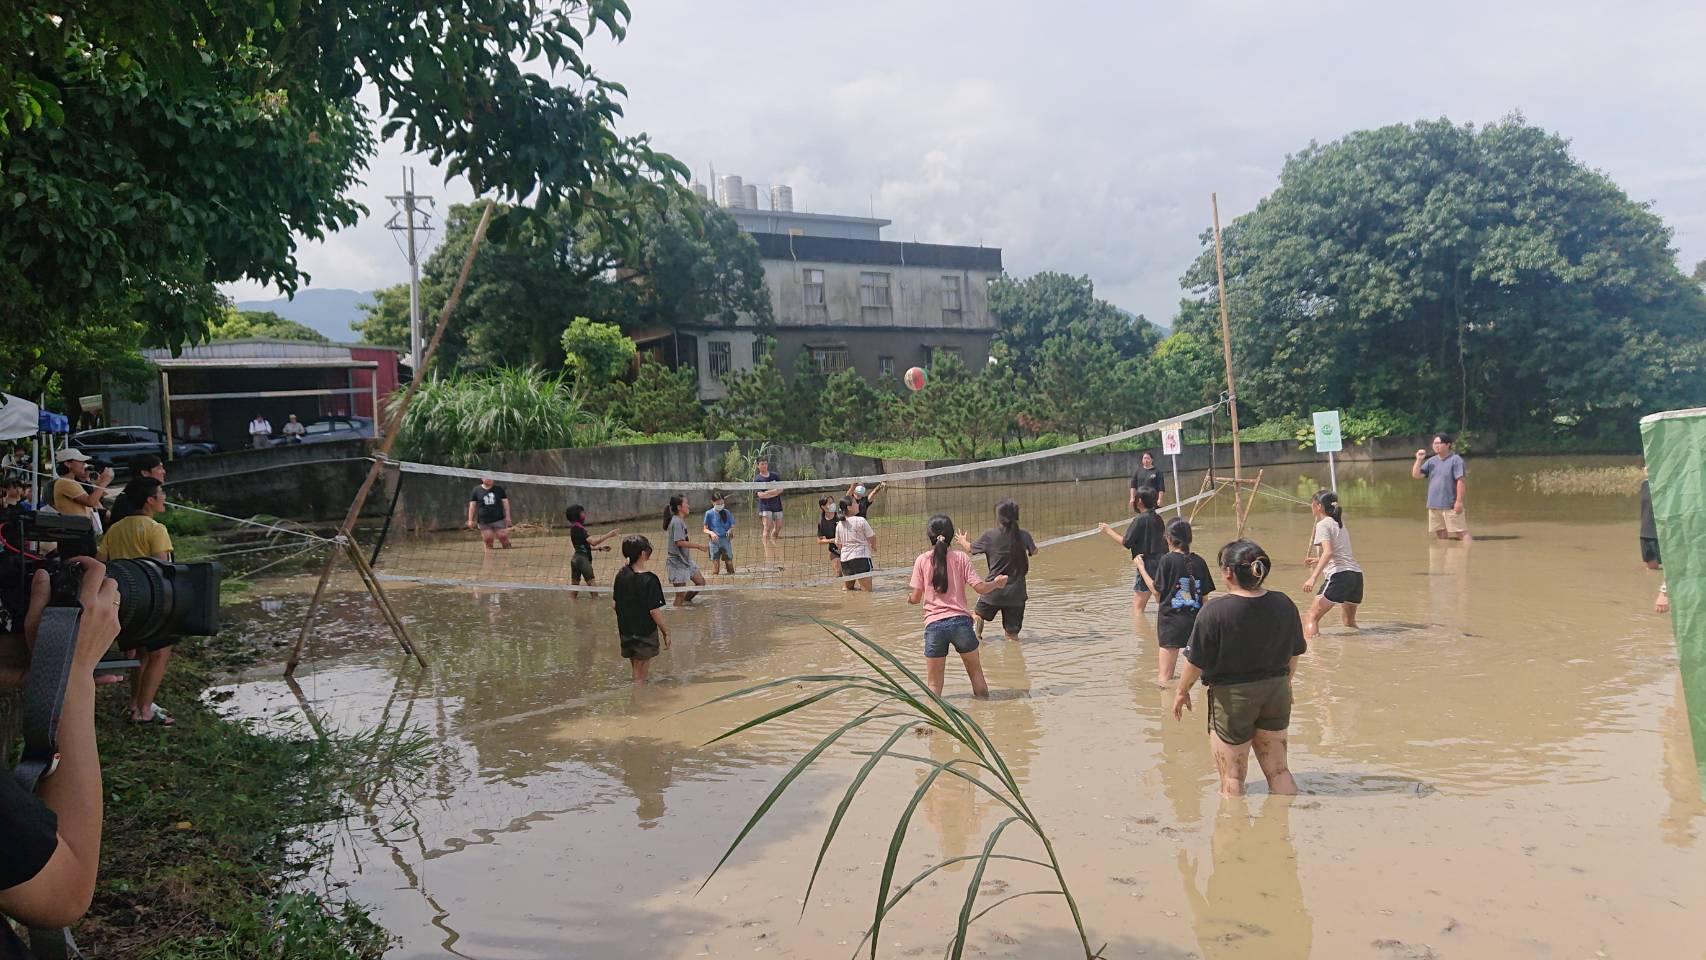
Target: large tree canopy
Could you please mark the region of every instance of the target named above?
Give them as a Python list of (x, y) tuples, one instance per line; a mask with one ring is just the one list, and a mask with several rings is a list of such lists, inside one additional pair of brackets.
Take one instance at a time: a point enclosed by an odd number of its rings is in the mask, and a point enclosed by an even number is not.
[[(1337, 407), (1405, 411), (1439, 424), (1501, 429), (1563, 426), (1589, 433), (1632, 427), (1633, 417), (1659, 407), (1706, 402), (1706, 297), (1678, 269), (1668, 227), (1608, 179), (1571, 158), (1566, 141), (1514, 117), (1480, 129), (1438, 121), (1385, 127), (1309, 148), (1286, 161), (1277, 190), (1224, 231), (1227, 285), (1243, 401), (1261, 416)], [(1205, 249), (1183, 282), (1212, 301), (1215, 270), (1211, 235), (1204, 234)]]
[[(57, 379), (64, 394), (87, 393), (89, 373), (64, 361), (88, 349), (80, 331), (92, 324), (117, 331), (119, 342), (175, 345), (201, 337), (220, 308), (215, 285), (247, 278), (292, 292), (300, 283), (295, 243), (353, 224), (363, 211), (349, 195), (373, 151), (372, 122), (484, 194), (540, 212), (561, 207), (577, 217), (599, 207), (618, 235), (629, 216), (617, 203), (671, 192), (684, 169), (644, 140), (614, 134), (622, 87), (601, 79), (581, 55), (586, 37), (599, 27), (622, 36), (628, 13), (622, 0), (464, 0), (427, 4), (389, 0), (128, 0), (15, 0), (0, 15), (0, 285), (0, 363), (30, 392)], [(374, 92), (380, 116), (371, 119), (356, 99), (365, 89)]]
[(1003, 276), (989, 286), (990, 309), (1002, 322), (1001, 338), (1019, 369), (1027, 371), (1046, 341), (1057, 336), (1085, 338), (1108, 345), (1122, 357), (1146, 355), (1160, 339), (1160, 331), (1140, 316), (1129, 315), (1110, 303), (1095, 297), (1093, 284), (1089, 277), (1043, 271), (1021, 280)]
[[(474, 369), (529, 363), (553, 370), (564, 364), (563, 333), (577, 316), (619, 326), (624, 331), (751, 319), (762, 328), (771, 323), (771, 305), (756, 244), (740, 230), (730, 215), (681, 191), (637, 202), (632, 220), (613, 236), (608, 219), (595, 211), (573, 215), (565, 210), (524, 222), (501, 243), (483, 249), (475, 260), (462, 301), (441, 348), (443, 363)], [(429, 334), (464, 259), (481, 211), (474, 205), (456, 205), (446, 217), (444, 240), (422, 266), (423, 323)], [(402, 287), (379, 290), (359, 330), (366, 341), (393, 344), (407, 343), (407, 290)]]

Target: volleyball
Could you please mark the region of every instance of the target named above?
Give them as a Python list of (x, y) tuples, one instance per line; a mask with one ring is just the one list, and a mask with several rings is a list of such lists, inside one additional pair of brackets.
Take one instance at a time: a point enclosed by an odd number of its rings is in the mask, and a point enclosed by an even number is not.
[(923, 368), (915, 366), (906, 371), (903, 379), (905, 384), (910, 390), (915, 391), (922, 389), (926, 382), (926, 373)]

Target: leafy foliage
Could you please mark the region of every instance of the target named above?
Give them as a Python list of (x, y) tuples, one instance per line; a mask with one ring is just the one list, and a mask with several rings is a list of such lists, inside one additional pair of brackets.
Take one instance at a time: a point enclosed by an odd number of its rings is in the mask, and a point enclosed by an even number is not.
[(854, 369), (845, 369), (829, 377), (824, 384), (822, 393), (819, 434), (823, 439), (839, 441), (860, 440), (880, 435), (886, 425), (883, 420), (886, 410), (879, 390)]
[(410, 346), (409, 288), (407, 284), (398, 284), (372, 292), (370, 301), (360, 304), (365, 317), (351, 323), (351, 327), (365, 343), (407, 350)]
[[(398, 456), (419, 461), (457, 465), (471, 465), (480, 455), (497, 452), (601, 445), (620, 433), (622, 427), (608, 412), (600, 416), (589, 411), (564, 374), (548, 375), (533, 368), (504, 368), (488, 374), (462, 374), (423, 380), (400, 430), (395, 447)], [(400, 391), (391, 398), (394, 407), (405, 395)]]
[[(1534, 424), (1570, 423), (1573, 430), (1632, 429), (1632, 420), (1651, 409), (1706, 402), (1706, 298), (1676, 267), (1669, 228), (1605, 177), (1571, 157), (1566, 141), (1514, 117), (1480, 129), (1440, 120), (1363, 131), (1326, 145), (1313, 145), (1286, 161), (1278, 190), (1224, 232), (1227, 280), (1243, 400), (1262, 417), (1337, 408), (1407, 410), (1433, 424), (1505, 429)], [(1203, 252), (1184, 280), (1206, 303), (1213, 299), (1213, 239), (1205, 233)]]
[(700, 426), (705, 414), (698, 400), (696, 377), (690, 367), (673, 370), (662, 364), (650, 360), (641, 363), (632, 383), (621, 385), (619, 404), (628, 425), (649, 437), (660, 432), (693, 430)]
[(1024, 372), (1038, 359), (1044, 342), (1061, 336), (1105, 342), (1121, 358), (1147, 353), (1161, 338), (1158, 330), (1141, 317), (1133, 316), (1094, 296), (1094, 285), (1088, 277), (1044, 271), (1020, 281), (1005, 276), (992, 283), (989, 290), (990, 309), (1002, 322), (1001, 342), (1006, 345), (1015, 364)]
[[(832, 816), (802, 898), (802, 913), (809, 904), (811, 891), (848, 809), (874, 769), (885, 760), (916, 764), (928, 771), (905, 807), (888, 842), (871, 925), (853, 952), (856, 957), (869, 941), (872, 960), (877, 956), (883, 922), (909, 893), (947, 867), (966, 862), (974, 864), (953, 935), (943, 954), (953, 960), (963, 957), (970, 924), (1006, 902), (1029, 896), (1060, 896), (1068, 907), (1086, 960), (1100, 956), (1101, 950), (1092, 951), (1077, 903), (1070, 892), (1050, 838), (1022, 795), (1019, 784), (987, 733), (969, 714), (942, 698), (896, 656), (852, 629), (812, 618), (868, 668), (870, 672), (794, 676), (763, 683), (712, 699), (707, 706), (770, 691), (813, 687), (817, 690), (747, 721), (708, 742), (714, 744), (833, 698), (857, 698), (868, 703), (866, 708), (825, 735), (794, 764), (758, 806), (705, 881), (706, 886), (792, 784), (845, 735), (871, 723), (891, 728), (881, 745), (867, 753)], [(943, 775), (961, 779), (987, 794), (1010, 814), (992, 828), (979, 854), (940, 860), (897, 888), (895, 871), (912, 816)], [(974, 914), (986, 871), (993, 861), (1042, 869), (1054, 886), (1008, 894)], [(914, 730), (953, 741), (966, 755), (945, 762), (907, 752), (902, 741)], [(1016, 824), (1031, 833), (1041, 844), (1046, 860), (995, 852), (1006, 829)]]
[(239, 311), (234, 308), (229, 308), (208, 327), (208, 340), (231, 340), (253, 338), (263, 338), (293, 340), (322, 343), (330, 343), (329, 338), (312, 328), (300, 323), (286, 319), (271, 311)]
[(585, 389), (594, 391), (601, 390), (633, 367), (636, 357), (636, 345), (615, 325), (595, 322), (578, 316), (562, 332), (560, 342), (565, 355), (565, 365)]
[(720, 430), (725, 429), (745, 438), (778, 440), (786, 439), (788, 387), (773, 357), (766, 352), (750, 370), (730, 372), (724, 379), (725, 396), (716, 406), (713, 414)]

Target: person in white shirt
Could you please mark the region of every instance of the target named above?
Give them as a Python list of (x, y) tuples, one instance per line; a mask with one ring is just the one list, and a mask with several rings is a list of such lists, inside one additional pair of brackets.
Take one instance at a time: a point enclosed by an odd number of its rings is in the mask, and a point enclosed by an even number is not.
[(287, 442), (300, 443), (305, 433), (305, 425), (300, 422), (296, 414), (292, 413), (283, 427), (282, 432)]
[(1303, 619), (1305, 638), (1312, 639), (1318, 635), (1320, 622), (1334, 605), (1340, 605), (1343, 625), (1351, 630), (1358, 629), (1356, 615), (1364, 597), (1363, 570), (1353, 555), (1349, 534), (1344, 525), (1341, 504), (1336, 494), (1329, 490), (1319, 490), (1310, 501), (1315, 523), (1310, 556), (1306, 561), (1312, 571), (1302, 586), (1305, 592), (1315, 592), (1317, 580), (1322, 580), (1322, 586)]
[(839, 553), (842, 576), (863, 574), (867, 576), (845, 581), (846, 590), (862, 589), (869, 592), (873, 589), (873, 580), (868, 574), (872, 571), (876, 534), (869, 522), (859, 514), (859, 502), (850, 496), (840, 500), (840, 506), (845, 516), (837, 526), (835, 540)]
[(248, 427), (248, 432), (251, 438), (252, 447), (256, 449), (264, 449), (270, 445), (270, 436), (273, 432), (270, 422), (262, 415), (257, 414)]

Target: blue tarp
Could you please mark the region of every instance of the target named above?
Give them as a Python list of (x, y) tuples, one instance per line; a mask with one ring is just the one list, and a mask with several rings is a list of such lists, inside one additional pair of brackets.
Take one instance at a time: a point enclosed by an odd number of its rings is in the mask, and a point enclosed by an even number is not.
[(69, 417), (43, 410), (38, 412), (39, 432), (54, 434), (65, 434), (70, 432), (70, 424)]

